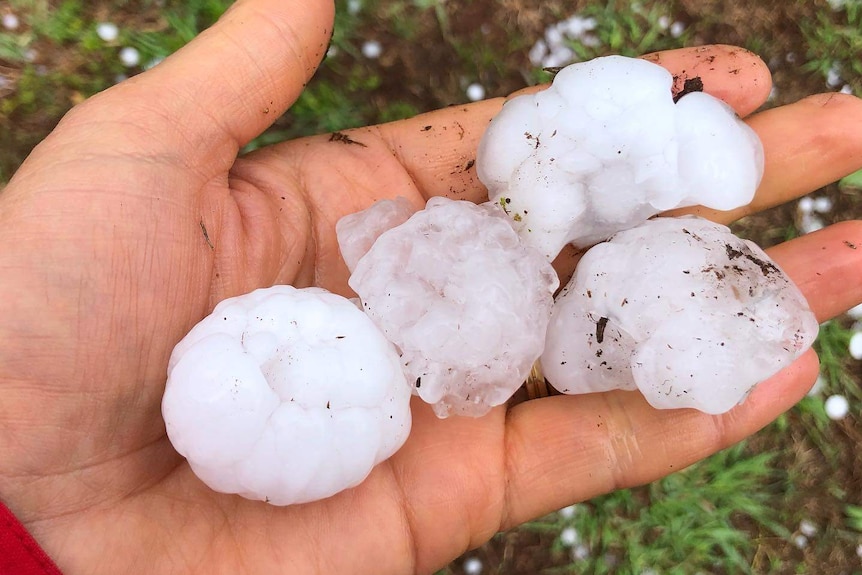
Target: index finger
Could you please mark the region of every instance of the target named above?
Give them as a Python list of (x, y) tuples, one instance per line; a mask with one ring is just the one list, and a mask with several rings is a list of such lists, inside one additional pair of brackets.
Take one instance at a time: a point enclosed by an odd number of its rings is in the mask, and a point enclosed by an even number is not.
[[(487, 200), (487, 191), (478, 179), (474, 167), (479, 142), (489, 122), (501, 109), (505, 98), (497, 98), (472, 104), (448, 108), (420, 115), (410, 119), (379, 126), (379, 133), (408, 171), (426, 198), (438, 195), (478, 202)], [(764, 103), (771, 89), (771, 78), (767, 66), (753, 53), (737, 47), (717, 45), (666, 51), (649, 55), (644, 58), (664, 67), (673, 75), (679, 77), (701, 77), (705, 91), (725, 101), (741, 116), (747, 115)]]

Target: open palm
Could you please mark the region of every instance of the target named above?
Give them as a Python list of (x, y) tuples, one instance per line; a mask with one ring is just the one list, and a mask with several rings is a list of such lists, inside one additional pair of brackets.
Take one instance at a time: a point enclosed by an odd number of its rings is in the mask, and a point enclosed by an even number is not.
[[(238, 150), (276, 118), (296, 98), (325, 52), (332, 24), (332, 6), (307, 7), (298, 0), (240, 0), (216, 26), (160, 66), (77, 107), (29, 158), (0, 198), (0, 457), (0, 495), (67, 573), (397, 573), (428, 573), (503, 529), (584, 498), (654, 479), (683, 467), (759, 429), (798, 400), (814, 380), (818, 365), (812, 352), (762, 386), (742, 406), (719, 418), (687, 410), (656, 412), (635, 392), (549, 398), (496, 409), (484, 418), (438, 420), (427, 406), (413, 402), (414, 430), (406, 445), (358, 487), (318, 503), (279, 508), (209, 491), (168, 444), (159, 410), (170, 352), (177, 341), (221, 299), (273, 284), (317, 285), (345, 294), (347, 273), (335, 243), (335, 221), (380, 199), (403, 195), (419, 206), (432, 194), (480, 202), (485, 194), (472, 166), (479, 137), (502, 100), (443, 110), (402, 122), (285, 143), (237, 159)], [(767, 171), (755, 204), (734, 214), (705, 214), (723, 222), (803, 194), (862, 166), (862, 102), (838, 95), (817, 97), (750, 118), (767, 151)], [(780, 246), (772, 254), (801, 286), (821, 321), (862, 300), (862, 249), (862, 225), (852, 221)], [(740, 49), (714, 47), (664, 53), (650, 57), (673, 72), (697, 73), (707, 89), (747, 115), (761, 104), (769, 90), (768, 72), (756, 57)]]

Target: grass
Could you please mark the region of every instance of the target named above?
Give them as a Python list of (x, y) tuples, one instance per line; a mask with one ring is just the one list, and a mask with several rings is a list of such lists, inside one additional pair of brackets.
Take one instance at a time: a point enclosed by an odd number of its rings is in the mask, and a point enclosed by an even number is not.
[[(615, 52), (631, 55), (706, 41), (737, 43), (757, 51), (771, 64), (778, 86), (777, 104), (821, 90), (831, 71), (840, 70), (841, 83), (862, 94), (862, 0), (849, 0), (843, 9), (831, 10), (826, 2), (794, 0), (772, 6), (737, 2), (692, 1), (529, 2), (525, 0), (474, 0), (465, 4), (438, 0), (367, 0), (356, 3), (340, 0), (331, 50), (320, 71), (288, 114), (249, 146), (248, 150), (293, 137), (413, 116), (418, 112), (466, 101), (464, 88), (479, 81), (493, 97), (551, 77), (531, 64), (526, 54), (549, 26), (577, 12), (596, 21), (590, 42), (568, 37), (566, 44), (580, 60)], [(823, 398), (835, 392), (845, 395), (858, 415), (862, 400), (860, 364), (848, 358), (849, 321), (841, 319), (823, 324), (817, 344), (824, 386), (819, 396), (810, 397), (750, 441), (643, 488), (620, 491), (579, 505), (573, 515), (553, 514), (496, 538), (469, 556), (483, 559), (487, 571), (502, 574), (539, 573), (822, 573), (831, 572), (862, 573), (855, 549), (862, 539), (862, 456), (856, 455), (862, 431), (858, 416), (834, 423), (824, 413)], [(70, 106), (116, 82), (117, 76), (138, 73), (142, 67), (126, 69), (116, 57), (121, 46), (133, 46), (140, 52), (142, 66), (171, 54), (218, 18), (230, 0), (165, 1), (163, 7), (155, 0), (8, 0), (8, 8), (23, 21), (19, 30), (0, 32), (0, 186)], [(792, 207), (757, 219), (746, 219), (745, 234), (759, 240), (799, 236), (792, 222)], [(861, 172), (818, 194), (830, 195), (845, 211), (831, 218), (860, 217)], [(108, 18), (122, 30), (117, 42), (106, 43), (96, 35), (96, 24)], [(792, 544), (802, 520), (812, 521), (819, 529), (803, 550)], [(362, 43), (372, 39), (380, 42), (384, 52), (378, 60), (362, 57)], [(666, 25), (677, 20), (685, 26), (683, 34), (675, 38)], [(440, 573), (461, 573), (463, 560), (458, 560)], [(573, 546), (563, 541), (574, 529), (579, 541)], [(800, 59), (791, 63), (790, 50)]]

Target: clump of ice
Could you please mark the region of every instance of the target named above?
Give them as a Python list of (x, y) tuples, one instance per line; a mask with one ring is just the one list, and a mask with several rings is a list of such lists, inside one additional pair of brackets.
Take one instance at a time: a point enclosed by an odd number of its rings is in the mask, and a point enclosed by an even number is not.
[(465, 559), (462, 566), (465, 575), (479, 575), (482, 573), (484, 566), (481, 560), (477, 557), (470, 557)]
[(849, 353), (852, 358), (858, 360), (862, 360), (862, 331), (856, 331), (851, 337), (849, 344)]
[(432, 405), (440, 418), (452, 414), (479, 416), (508, 399), (524, 381), (541, 352), (552, 303), (552, 295), (558, 284), (557, 276), (546, 260), (537, 252), (522, 243), (501, 210), (493, 206), (433, 197), (424, 208), (403, 224), (380, 235), (368, 253), (359, 260), (348, 283), (362, 300), (363, 309), (401, 351), (403, 367), (418, 396)]
[(382, 44), (378, 41), (374, 40), (367, 40), (361, 47), (361, 52), (366, 58), (371, 59), (376, 59), (380, 57), (383, 52), (383, 48)]
[(623, 229), (627, 229), (664, 210), (699, 204), (724, 211), (750, 203), (763, 172), (763, 151), (757, 135), (723, 102), (701, 92), (689, 93), (675, 103), (672, 91), (674, 79), (663, 67), (640, 59), (611, 56), (569, 66), (558, 73), (551, 87), (539, 93), (520, 96), (509, 101), (490, 124), (480, 144), (477, 159), (478, 176), (488, 189), (490, 198), (505, 208), (522, 238), (552, 260), (567, 242), (585, 248)]
[(486, 91), (483, 85), (478, 83), (472, 83), (466, 87), (465, 93), (468, 99), (473, 102), (479, 101), (484, 99), (486, 95)]
[(18, 30), (20, 23), (18, 16), (13, 13), (6, 13), (2, 15), (2, 25), (6, 30), (13, 31)]
[(106, 42), (114, 42), (119, 36), (119, 29), (117, 25), (111, 22), (99, 22), (96, 27), (96, 33), (100, 39)]
[(824, 406), (825, 412), (828, 417), (833, 420), (840, 420), (847, 416), (849, 412), (849, 402), (843, 395), (832, 395), (826, 399)]
[(402, 373), (397, 352), (363, 312), (346, 299), (315, 287), (299, 290), (289, 286), (277, 286), (223, 301), (176, 346), (170, 359), (167, 385), (162, 406), (168, 436), (177, 451), (186, 457), (195, 474), (214, 490), (285, 505), (321, 499), (361, 483), (375, 465), (392, 455), (406, 441), (411, 425), (409, 406), (410, 388)]
[(570, 526), (565, 528), (560, 532), (559, 539), (561, 544), (566, 547), (572, 547), (580, 542), (580, 537), (578, 531), (573, 527)]
[(712, 414), (724, 413), (743, 400), (754, 386), (790, 363), (809, 347), (818, 333), (818, 324), (801, 293), (759, 247), (732, 234), (728, 228), (699, 218), (655, 218), (590, 249), (582, 258), (573, 277), (556, 301), (541, 363), (546, 378), (558, 391), (573, 394), (637, 388), (655, 408), (691, 407)]
[(816, 535), (818, 531), (817, 525), (811, 521), (807, 519), (803, 519), (799, 525), (799, 531), (805, 536), (810, 538)]
[(533, 65), (544, 68), (564, 66), (571, 63), (577, 57), (569, 42), (576, 42), (588, 47), (595, 47), (602, 44), (594, 32), (598, 25), (598, 21), (593, 17), (576, 14), (568, 18), (550, 25), (545, 29), (543, 37), (535, 42), (527, 55)]
[(366, 254), (380, 235), (386, 231), (406, 222), (416, 210), (412, 206), (405, 197), (399, 197), (394, 200), (381, 200), (364, 210), (342, 217), (336, 224), (336, 232), (340, 250), (348, 269), (352, 272), (360, 258)]
[(119, 58), (122, 64), (126, 67), (133, 67), (137, 66), (140, 62), (141, 57), (139, 52), (136, 48), (132, 47), (125, 47), (120, 50), (119, 54)]

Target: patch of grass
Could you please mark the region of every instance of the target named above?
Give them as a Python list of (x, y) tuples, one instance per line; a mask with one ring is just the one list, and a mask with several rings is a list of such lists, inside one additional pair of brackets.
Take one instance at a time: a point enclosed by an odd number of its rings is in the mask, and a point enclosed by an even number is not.
[(847, 0), (842, 9), (830, 11), (826, 10), (819, 12), (815, 20), (801, 23), (801, 28), (807, 43), (807, 62), (804, 69), (819, 73), (827, 82), (831, 81), (839, 86), (841, 82), (846, 82), (856, 94), (862, 94), (862, 59), (858, 58), (862, 50), (862, 0)]
[[(743, 525), (754, 523), (781, 537), (788, 535), (770, 501), (780, 474), (771, 465), (773, 456), (769, 454), (749, 455), (743, 445), (738, 445), (689, 468), (640, 489), (619, 491), (577, 506), (571, 518), (557, 513), (523, 527), (555, 536), (551, 551), (569, 564), (544, 572), (548, 573), (611, 574), (638, 574), (653, 571), (668, 574), (686, 574), (700, 572), (747, 573), (756, 543)], [(574, 546), (564, 544), (559, 535), (568, 528), (568, 537), (577, 534)]]

